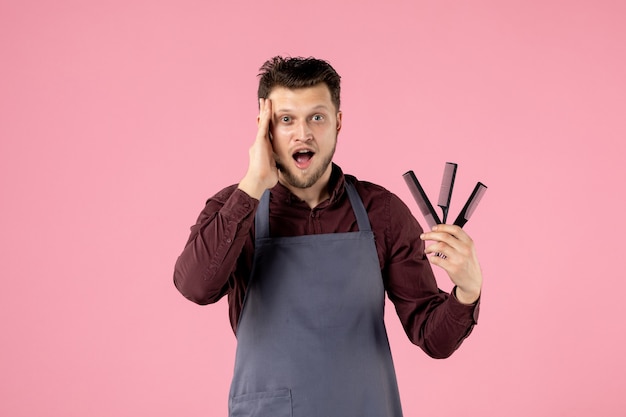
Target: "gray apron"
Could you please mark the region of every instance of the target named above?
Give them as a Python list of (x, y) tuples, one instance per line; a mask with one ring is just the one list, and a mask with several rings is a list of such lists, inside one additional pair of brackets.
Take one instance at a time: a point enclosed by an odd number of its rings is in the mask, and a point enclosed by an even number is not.
[(253, 268), (237, 332), (237, 348), (234, 373), (229, 400), (229, 417), (402, 417), (399, 394), (384, 322), (384, 288), (373, 234), (364, 206), (353, 185), (346, 182), (346, 189), (359, 226), (359, 232), (339, 233), (269, 238), (269, 191), (262, 196), (255, 218), (256, 236)]

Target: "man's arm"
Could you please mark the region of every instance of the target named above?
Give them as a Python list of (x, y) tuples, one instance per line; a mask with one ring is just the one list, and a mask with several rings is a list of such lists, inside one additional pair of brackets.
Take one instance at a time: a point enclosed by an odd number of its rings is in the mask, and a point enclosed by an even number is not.
[(223, 190), (208, 200), (195, 225), (191, 227), (191, 233), (187, 243), (175, 266), (174, 277), (175, 286), (187, 298), (199, 304), (209, 304), (217, 301), (226, 294), (232, 285), (229, 280), (245, 244), (249, 237), (258, 201), (232, 186)]
[(278, 181), (278, 173), (269, 131), (272, 114), (271, 100), (260, 99), (256, 138), (249, 151), (249, 164), (246, 174), (237, 187), (233, 186), (223, 190), (208, 201), (196, 224), (191, 229), (191, 234), (183, 252), (176, 262), (174, 277), (175, 285), (184, 296), (199, 304), (206, 304), (218, 301), (233, 285), (229, 282), (245, 243), (249, 236), (259, 199), (265, 190), (273, 187)]
[[(390, 226), (386, 238), (389, 251), (389, 260), (384, 270), (388, 295), (395, 307), (407, 335), (412, 342), (420, 347), (429, 355), (435, 358), (444, 358), (450, 356), (470, 333), (476, 323), (478, 312), (478, 299), (473, 303), (465, 304), (458, 299), (460, 293), (458, 287), (454, 288), (451, 295), (439, 290), (430, 264), (427, 254), (436, 252), (438, 248), (444, 250), (454, 258), (449, 261), (456, 263), (466, 256), (455, 253), (449, 248), (438, 246), (426, 250), (424, 242), (419, 235), (433, 239), (432, 235), (422, 233), (422, 229), (401, 199), (392, 194), (390, 205)], [(466, 277), (459, 274), (453, 277), (463, 284)]]

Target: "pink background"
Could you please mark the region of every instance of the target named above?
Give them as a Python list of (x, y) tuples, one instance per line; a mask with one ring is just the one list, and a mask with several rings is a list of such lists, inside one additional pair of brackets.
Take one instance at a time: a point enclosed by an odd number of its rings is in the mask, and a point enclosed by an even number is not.
[[(246, 171), (248, 149), (255, 135), (257, 69), (265, 59), (277, 54), (315, 56), (329, 60), (343, 77), (344, 124), (335, 160), (347, 171), (396, 192), (423, 221), (400, 175), (413, 169), (435, 200), (445, 161), (460, 163), (452, 211), (454, 217), (478, 180), (490, 188), (466, 229), (476, 242), (485, 278), (481, 320), (471, 337), (450, 360), (431, 360), (407, 341), (389, 304), (387, 322), (406, 416), (622, 416), (626, 407), (624, 238), (626, 231), (624, 185), (626, 66), (626, 8), (623, 1), (346, 1), (296, 2), (192, 1), (67, 1), (1, 0), (0, 5), (0, 236), (2, 289), (0, 293), (0, 416), (224, 416), (236, 342), (228, 324), (225, 300), (209, 308), (196, 306), (179, 295), (172, 283), (173, 265), (206, 198), (224, 186), (238, 181)], [(450, 289), (447, 277), (438, 270), (441, 288)]]

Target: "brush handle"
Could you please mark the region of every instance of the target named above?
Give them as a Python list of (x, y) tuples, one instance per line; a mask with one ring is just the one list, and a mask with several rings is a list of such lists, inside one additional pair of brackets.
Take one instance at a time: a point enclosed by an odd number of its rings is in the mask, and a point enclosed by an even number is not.
[(439, 205), (442, 211), (442, 217), (441, 221), (444, 225), (446, 223), (448, 214), (448, 207)]

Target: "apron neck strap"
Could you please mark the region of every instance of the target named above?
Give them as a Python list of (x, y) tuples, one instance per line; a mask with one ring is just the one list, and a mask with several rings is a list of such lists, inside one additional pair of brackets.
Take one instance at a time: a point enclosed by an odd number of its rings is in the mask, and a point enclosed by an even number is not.
[[(350, 181), (345, 181), (345, 187), (358, 224), (359, 231), (371, 231), (371, 227), (366, 210), (359, 195), (354, 185)], [(269, 212), (270, 190), (266, 190), (260, 200), (255, 216), (255, 235), (256, 239), (270, 237), (269, 224)]]
[(355, 186), (350, 182), (346, 180), (345, 183), (345, 187), (349, 197), (351, 205), (355, 214), (359, 230), (360, 231), (371, 231), (371, 227), (367, 213), (365, 208), (360, 197), (357, 192)]

